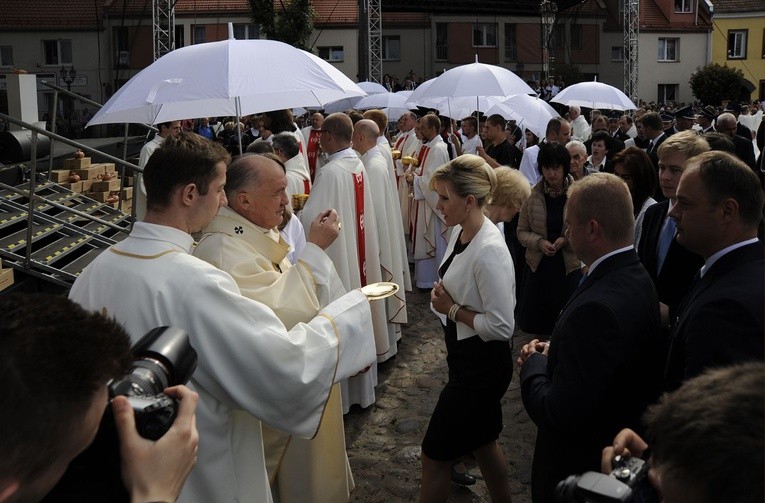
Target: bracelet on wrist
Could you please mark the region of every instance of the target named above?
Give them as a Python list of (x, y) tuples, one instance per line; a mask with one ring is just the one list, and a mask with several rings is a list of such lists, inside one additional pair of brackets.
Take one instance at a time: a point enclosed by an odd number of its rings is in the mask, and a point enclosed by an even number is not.
[(456, 317), (457, 313), (462, 307), (462, 306), (456, 303), (454, 303), (450, 308), (447, 317), (452, 321), (456, 323), (457, 321)]

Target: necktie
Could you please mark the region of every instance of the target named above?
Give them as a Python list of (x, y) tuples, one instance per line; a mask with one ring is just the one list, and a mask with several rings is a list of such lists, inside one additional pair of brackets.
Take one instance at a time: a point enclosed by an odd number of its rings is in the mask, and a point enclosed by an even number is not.
[(648, 147), (647, 152), (650, 154), (653, 150), (653, 140), (650, 140), (648, 144)]
[(668, 251), (676, 232), (676, 224), (674, 219), (668, 216), (667, 222), (659, 238), (657, 260), (658, 265), (657, 272), (661, 272)]

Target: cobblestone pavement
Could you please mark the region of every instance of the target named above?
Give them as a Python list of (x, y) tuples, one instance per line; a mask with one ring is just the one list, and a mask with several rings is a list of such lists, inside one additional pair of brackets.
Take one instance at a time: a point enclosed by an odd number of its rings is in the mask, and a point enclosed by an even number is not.
[[(429, 308), (429, 293), (413, 292), (407, 295), (409, 323), (404, 329), (397, 356), (379, 366), (376, 393), (377, 402), (364, 410), (353, 408), (345, 417), (345, 425), (347, 449), (356, 485), (350, 501), (367, 503), (388, 502), (418, 502), (421, 479), (420, 445), (439, 394), (447, 379), (446, 352), (442, 331), (436, 318)], [(530, 503), (531, 462), (536, 428), (524, 410), (520, 396), (518, 369), (502, 402), (504, 427), (499, 439), (507, 460), (514, 503)], [(490, 502), (485, 484), (479, 479), (475, 485), (463, 488), (454, 484), (449, 502)], [(514, 355), (518, 353), (521, 346), (531, 338), (518, 330), (514, 338)], [(480, 475), (476, 462), (471, 457), (464, 460), (473, 474)]]

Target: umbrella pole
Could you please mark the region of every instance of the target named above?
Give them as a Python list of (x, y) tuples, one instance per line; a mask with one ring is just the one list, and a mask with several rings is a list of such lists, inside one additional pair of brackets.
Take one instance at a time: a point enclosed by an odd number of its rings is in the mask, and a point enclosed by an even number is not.
[(242, 155), (243, 152), (242, 147), (242, 130), (240, 126), (241, 120), (241, 113), (239, 97), (235, 98), (236, 117), (237, 121), (236, 124), (238, 135), (238, 139), (239, 155)]

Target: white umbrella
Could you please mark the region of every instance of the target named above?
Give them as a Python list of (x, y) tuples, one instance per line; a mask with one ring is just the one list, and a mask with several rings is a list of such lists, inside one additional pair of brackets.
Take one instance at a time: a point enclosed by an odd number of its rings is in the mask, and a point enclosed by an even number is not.
[(426, 87), (427, 82), (417, 87), (410, 97), (409, 102), (420, 105), (425, 100), (435, 98), (448, 98), (473, 97), (476, 101), (476, 110), (481, 106), (478, 98), (493, 96), (509, 97), (518, 94), (534, 94), (533, 90), (519, 77), (509, 70), (498, 66), (479, 63), (476, 56), (476, 62), (471, 64), (463, 65), (448, 70), (436, 78)]
[(89, 122), (87, 126), (108, 123), (142, 123), (155, 124), (174, 120), (212, 116), (236, 116), (300, 106), (320, 106), (346, 96), (364, 96), (365, 92), (332, 65), (314, 55), (280, 42), (269, 40), (230, 40), (192, 45), (168, 53), (140, 72), (114, 94)]
[(379, 109), (386, 113), (390, 121), (396, 121), (406, 112), (410, 109), (404, 105), (412, 91), (402, 91), (395, 93), (386, 92), (384, 93), (370, 94), (369, 96), (361, 98), (354, 107), (359, 110)]
[(488, 115), (496, 113), (501, 115), (506, 119), (515, 119), (519, 127), (530, 130), (536, 135), (541, 138), (545, 136), (547, 124), (551, 118), (560, 117), (556, 110), (543, 100), (537, 97), (526, 95), (516, 95), (492, 107), (484, 112)]
[[(347, 111), (346, 110), (358, 108), (358, 103), (362, 97), (356, 96), (351, 97), (347, 97), (328, 103), (324, 108), (325, 113), (328, 114)], [(368, 95), (372, 95), (388, 93), (387, 89), (379, 83), (367, 81), (363, 81), (356, 84)]]
[(592, 108), (616, 110), (631, 110), (637, 108), (633, 102), (620, 90), (610, 85), (595, 81), (574, 84), (565, 88), (556, 95), (551, 101), (569, 106), (575, 105)]

